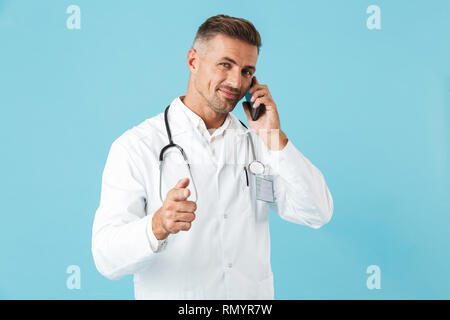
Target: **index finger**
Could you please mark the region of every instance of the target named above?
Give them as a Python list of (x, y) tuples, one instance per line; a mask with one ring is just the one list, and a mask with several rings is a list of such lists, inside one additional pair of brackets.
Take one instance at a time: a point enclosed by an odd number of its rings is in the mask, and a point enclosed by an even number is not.
[(253, 76), (254, 82), (253, 80), (253, 84), (250, 90), (250, 93), (254, 93), (256, 89), (259, 85), (259, 81), (257, 80), (256, 76)]

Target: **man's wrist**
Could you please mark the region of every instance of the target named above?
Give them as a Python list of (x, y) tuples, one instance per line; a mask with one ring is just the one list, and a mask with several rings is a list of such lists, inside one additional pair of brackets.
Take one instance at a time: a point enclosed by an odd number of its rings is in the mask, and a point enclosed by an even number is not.
[(266, 130), (259, 130), (258, 134), (261, 138), (269, 150), (274, 151), (279, 151), (284, 149), (288, 142), (289, 141), (285, 133), (280, 129), (270, 129)]
[(157, 212), (153, 215), (152, 220), (152, 231), (155, 236), (157, 240), (162, 240), (167, 238), (169, 234), (169, 233), (164, 230), (161, 225), (158, 212)]
[(148, 221), (147, 228), (146, 233), (147, 231), (147, 236), (151, 250), (156, 253), (156, 252), (160, 252), (164, 248), (167, 243), (167, 239), (161, 240), (157, 239), (155, 234), (152, 229), (153, 220), (154, 214), (152, 218), (152, 219)]

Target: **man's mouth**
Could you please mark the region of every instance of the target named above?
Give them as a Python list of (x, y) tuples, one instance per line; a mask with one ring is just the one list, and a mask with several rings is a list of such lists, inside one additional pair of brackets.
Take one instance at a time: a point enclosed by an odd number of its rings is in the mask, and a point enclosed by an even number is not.
[(236, 93), (234, 93), (224, 89), (219, 89), (219, 90), (222, 94), (223, 95), (227, 98), (229, 98), (234, 99), (238, 97), (238, 94)]

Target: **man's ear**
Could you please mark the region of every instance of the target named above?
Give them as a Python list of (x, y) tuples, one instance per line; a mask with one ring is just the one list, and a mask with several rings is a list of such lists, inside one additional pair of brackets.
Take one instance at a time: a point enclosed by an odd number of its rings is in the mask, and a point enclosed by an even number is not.
[(199, 57), (199, 56), (195, 49), (191, 48), (192, 49), (189, 49), (187, 56), (187, 61), (188, 67), (191, 72), (192, 73), (196, 73), (198, 69)]

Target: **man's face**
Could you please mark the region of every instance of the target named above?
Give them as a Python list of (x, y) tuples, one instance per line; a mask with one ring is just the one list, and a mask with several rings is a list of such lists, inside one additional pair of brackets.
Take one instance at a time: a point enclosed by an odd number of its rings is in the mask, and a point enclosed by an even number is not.
[(236, 105), (243, 97), (250, 86), (255, 69), (258, 53), (256, 46), (222, 35), (217, 35), (205, 44), (199, 57), (198, 69), (192, 74), (195, 88), (200, 95), (207, 101), (211, 109), (218, 113), (225, 114), (232, 111)]

